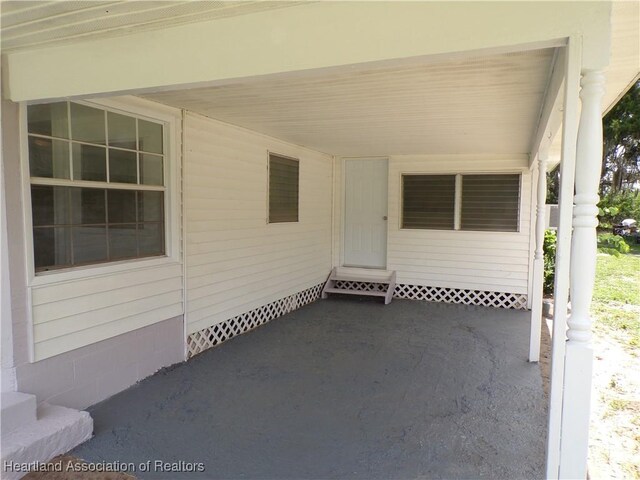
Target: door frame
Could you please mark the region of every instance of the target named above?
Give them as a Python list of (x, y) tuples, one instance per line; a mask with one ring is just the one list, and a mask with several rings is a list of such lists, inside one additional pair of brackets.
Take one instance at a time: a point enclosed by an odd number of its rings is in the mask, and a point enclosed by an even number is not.
[(345, 157), (340, 157), (340, 200), (339, 245), (339, 266), (349, 268), (368, 268), (374, 270), (386, 270), (388, 266), (388, 250), (389, 224), (388, 220), (386, 232), (387, 238), (384, 267), (353, 267), (345, 266), (345, 244), (346, 222), (346, 164), (347, 160), (372, 160), (376, 159), (379, 160), (383, 159), (387, 160), (387, 219), (389, 215), (388, 209), (389, 203), (389, 184), (390, 156), (347, 156)]

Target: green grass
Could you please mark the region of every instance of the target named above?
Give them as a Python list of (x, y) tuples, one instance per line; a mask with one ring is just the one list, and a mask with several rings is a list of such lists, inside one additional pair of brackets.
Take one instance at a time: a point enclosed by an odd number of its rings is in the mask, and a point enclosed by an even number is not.
[(640, 306), (640, 256), (627, 254), (618, 256), (608, 255), (600, 255), (597, 257), (596, 278), (593, 301), (608, 302), (618, 302)]
[(608, 255), (598, 255), (592, 309), (596, 326), (605, 326), (623, 334), (628, 340), (629, 346), (640, 347), (640, 255), (627, 254), (618, 256)]

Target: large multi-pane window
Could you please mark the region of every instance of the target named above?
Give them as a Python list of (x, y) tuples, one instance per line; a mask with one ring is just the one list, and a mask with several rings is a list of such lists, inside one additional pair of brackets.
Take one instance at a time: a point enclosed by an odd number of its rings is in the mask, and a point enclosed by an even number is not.
[(36, 272), (74, 266), (161, 255), (165, 255), (165, 156), (163, 124), (136, 117), (72, 102), (55, 103), (29, 106), (27, 110), (29, 163), (31, 190), (34, 260)]
[(520, 186), (521, 180), (520, 174), (467, 174), (445, 175), (404, 174), (402, 178), (402, 210), (401, 225), (403, 229), (425, 229), (517, 232), (519, 223)]

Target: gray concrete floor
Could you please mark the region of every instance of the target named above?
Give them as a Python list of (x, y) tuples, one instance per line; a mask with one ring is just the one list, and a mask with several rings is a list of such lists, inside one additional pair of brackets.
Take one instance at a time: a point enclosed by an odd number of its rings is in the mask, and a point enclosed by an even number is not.
[(299, 479), (519, 478), (543, 478), (546, 410), (539, 367), (526, 361), (529, 329), (529, 312), (480, 307), (397, 300), (385, 307), (378, 298), (334, 298), (316, 302), (195, 357), (186, 363), (164, 370), (133, 387), (89, 409), (95, 423), (95, 437), (71, 453), (89, 461), (148, 462), (204, 462), (204, 473), (135, 473), (141, 478)]

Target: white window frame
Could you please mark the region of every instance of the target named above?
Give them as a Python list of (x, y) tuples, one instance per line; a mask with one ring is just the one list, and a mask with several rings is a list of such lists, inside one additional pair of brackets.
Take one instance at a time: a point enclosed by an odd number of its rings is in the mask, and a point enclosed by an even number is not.
[[(471, 171), (444, 172), (440, 171), (436, 172), (400, 172), (399, 196), (398, 227), (399, 231), (443, 232), (457, 232), (469, 234), (490, 235), (498, 234), (503, 235), (518, 235), (522, 233), (522, 225), (523, 217), (522, 212), (524, 199), (522, 194), (523, 188), (524, 174), (524, 170), (486, 171), (481, 171), (469, 170)], [(462, 200), (462, 177), (466, 175), (515, 175), (519, 175), (519, 189), (517, 229), (513, 231), (487, 230), (469, 230), (461, 228)], [(423, 175), (427, 176), (446, 175), (455, 175), (454, 210), (454, 229), (429, 229), (407, 228), (403, 227), (404, 201), (404, 194), (403, 190), (404, 186), (403, 177), (410, 175)]]
[[(57, 269), (35, 273), (31, 195), (31, 182), (29, 166), (27, 111), (28, 103), (20, 103), (20, 149), (24, 237), (28, 286), (39, 286), (74, 280), (166, 265), (181, 263), (180, 238), (181, 214), (180, 210), (181, 190), (181, 153), (180, 149), (181, 129), (181, 114), (179, 110), (136, 97), (128, 96), (110, 99), (70, 100), (74, 103), (131, 116), (163, 124), (164, 157), (163, 170), (165, 181), (164, 209), (165, 209), (164, 229), (165, 255), (159, 256), (136, 258)], [(51, 183), (56, 183), (54, 178)]]

